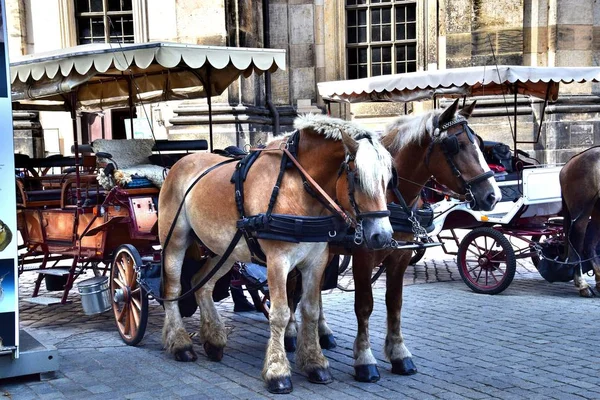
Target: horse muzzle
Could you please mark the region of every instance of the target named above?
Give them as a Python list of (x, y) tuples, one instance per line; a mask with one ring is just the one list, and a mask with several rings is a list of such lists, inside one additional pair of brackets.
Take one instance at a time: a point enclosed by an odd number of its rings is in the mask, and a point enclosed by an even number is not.
[(480, 186), (485, 186), (473, 188), (471, 192), (472, 202), (472, 209), (478, 211), (491, 211), (495, 206), (502, 198), (501, 194), (497, 193), (491, 185), (477, 185)]
[(369, 249), (382, 249), (386, 247), (391, 243), (393, 231), (389, 218), (389, 211), (387, 216), (365, 217), (361, 218), (363, 237), (364, 242)]

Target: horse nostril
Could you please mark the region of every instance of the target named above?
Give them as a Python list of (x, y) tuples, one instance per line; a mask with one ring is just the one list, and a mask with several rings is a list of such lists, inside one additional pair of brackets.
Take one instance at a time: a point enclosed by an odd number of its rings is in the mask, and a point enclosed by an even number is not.
[(376, 233), (370, 236), (372, 237), (370, 239), (371, 243), (378, 245), (381, 239), (382, 234)]
[(496, 197), (494, 193), (490, 193), (486, 198), (487, 201), (490, 205), (495, 203), (496, 199)]

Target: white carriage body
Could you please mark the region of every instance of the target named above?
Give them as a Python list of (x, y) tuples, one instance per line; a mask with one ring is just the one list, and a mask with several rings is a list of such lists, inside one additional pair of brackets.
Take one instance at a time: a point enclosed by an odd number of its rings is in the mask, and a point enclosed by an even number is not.
[(556, 215), (561, 209), (562, 205), (559, 175), (562, 166), (553, 165), (551, 166), (538, 166), (524, 169), (520, 174), (521, 179), (515, 180), (503, 180), (504, 176), (496, 176), (497, 182), (503, 194), (517, 191), (517, 196), (512, 200), (499, 202), (492, 211), (485, 212), (472, 210), (468, 204), (459, 202), (455, 200), (443, 200), (431, 206), (439, 217), (434, 218), (435, 230), (430, 234), (435, 235), (442, 230), (446, 217), (451, 213), (459, 211), (468, 212), (477, 222), (507, 225), (518, 215), (518, 218), (526, 218), (546, 216), (548, 217)]

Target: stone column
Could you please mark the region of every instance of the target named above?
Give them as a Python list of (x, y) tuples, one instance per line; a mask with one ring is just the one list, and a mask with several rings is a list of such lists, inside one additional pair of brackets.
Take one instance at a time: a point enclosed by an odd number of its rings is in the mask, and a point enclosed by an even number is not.
[[(600, 144), (600, 98), (589, 95), (594, 89), (591, 83), (573, 84), (561, 84), (559, 101), (547, 108), (543, 139), (538, 148), (538, 155), (548, 163), (562, 163), (567, 161), (574, 155), (591, 146)], [(548, 65), (560, 67), (573, 67), (599, 65), (595, 57), (597, 52), (598, 32), (597, 26), (600, 25), (600, 6), (593, 0), (548, 0), (549, 13), (548, 18)]]

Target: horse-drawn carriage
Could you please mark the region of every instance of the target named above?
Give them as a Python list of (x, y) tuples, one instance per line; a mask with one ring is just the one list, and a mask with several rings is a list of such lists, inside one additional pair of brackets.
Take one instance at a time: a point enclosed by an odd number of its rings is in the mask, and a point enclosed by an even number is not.
[[(562, 208), (559, 175), (562, 165), (542, 165), (529, 154), (519, 149), (519, 144), (538, 144), (547, 104), (558, 99), (559, 83), (584, 82), (597, 82), (600, 78), (600, 69), (594, 67), (566, 68), (501, 66), (497, 67), (474, 67), (369, 78), (351, 81), (327, 82), (319, 84), (320, 95), (327, 101), (355, 103), (369, 101), (395, 101), (402, 102), (433, 99), (436, 105), (440, 99), (451, 97), (472, 98), (491, 95), (511, 96), (514, 116), (509, 122), (512, 129), (513, 149), (507, 151), (508, 146), (494, 142), (479, 141), (486, 163), (494, 169), (494, 177), (501, 191), (502, 198), (491, 211), (474, 210), (464, 196), (457, 196), (433, 181), (424, 187), (423, 196), (430, 204), (435, 215), (429, 236), (437, 238), (446, 253), (456, 255), (460, 274), (465, 283), (474, 291), (480, 293), (497, 294), (506, 289), (514, 279), (517, 258), (531, 258), (543, 277), (550, 281), (573, 279), (574, 265), (568, 266), (559, 259), (564, 253), (565, 241), (562, 218), (558, 215)], [(518, 108), (523, 101), (542, 105), (534, 116), (537, 132), (523, 140), (517, 136)], [(455, 229), (471, 229), (461, 240)], [(423, 248), (413, 261), (417, 261), (425, 253)], [(499, 148), (504, 151), (501, 157), (493, 153)], [(455, 243), (458, 250), (452, 251), (448, 243)], [(519, 95), (528, 97), (522, 100)]]
[[(179, 159), (191, 151), (208, 150), (207, 140), (96, 140), (90, 145), (80, 145), (75, 133), (72, 157), (59, 156), (37, 159), (16, 155), (18, 211), (18, 228), (23, 240), (20, 256), (20, 273), (32, 271), (39, 274), (35, 284), (32, 301), (44, 304), (65, 303), (76, 279), (89, 268), (100, 278), (86, 281), (81, 295), (95, 293), (90, 312), (104, 311), (112, 306), (122, 338), (127, 344), (135, 344), (143, 337), (147, 318), (148, 297), (139, 283), (138, 274), (143, 261), (160, 260), (157, 220), (157, 210), (159, 189), (169, 168)], [(285, 66), (285, 52), (280, 50), (229, 48), (161, 43), (130, 45), (89, 45), (26, 57), (11, 64), (13, 108), (22, 110), (67, 111), (71, 113), (74, 132), (78, 132), (77, 120), (79, 111), (98, 111), (106, 108), (129, 107), (132, 117), (134, 107), (148, 102), (207, 97), (210, 110), (210, 96), (219, 94), (241, 75), (248, 76), (253, 72), (274, 71)], [(59, 290), (63, 293), (60, 299), (38, 296), (43, 281), (49, 290)], [(111, 279), (101, 278), (109, 272)], [(133, 118), (130, 131), (133, 136)], [(210, 135), (212, 149), (212, 124)]]

